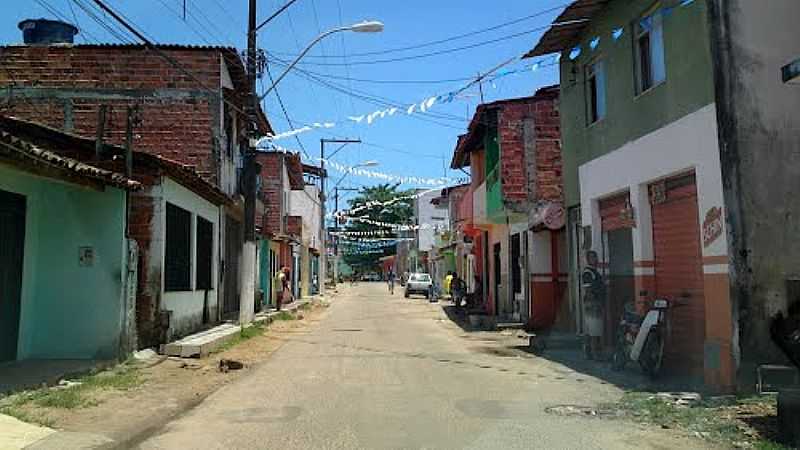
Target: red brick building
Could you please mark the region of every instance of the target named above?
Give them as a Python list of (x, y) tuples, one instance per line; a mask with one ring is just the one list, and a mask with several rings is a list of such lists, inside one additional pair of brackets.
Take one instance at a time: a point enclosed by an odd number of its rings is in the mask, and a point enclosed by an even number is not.
[[(132, 146), (135, 151), (159, 156), (198, 174), (225, 197), (213, 228), (215, 242), (220, 242), (220, 251), (216, 254), (214, 298), (204, 300), (220, 306), (213, 320), (224, 317), (238, 317), (240, 289), (239, 261), (242, 247), (243, 198), (240, 192), (239, 175), (247, 142), (244, 107), (248, 91), (244, 64), (234, 48), (175, 45), (160, 45), (157, 52), (140, 45), (56, 45), (17, 45), (0, 47), (0, 86), (5, 94), (0, 112), (104, 143), (123, 145), (130, 125)], [(160, 277), (147, 278), (147, 255), (145, 250), (140, 261), (140, 292), (146, 293)], [(151, 232), (163, 224), (143, 213), (142, 217), (131, 218), (134, 226), (150, 228)], [(162, 306), (158, 300), (153, 300), (146, 315), (148, 323), (158, 323), (157, 312)], [(263, 135), (272, 131), (264, 113), (258, 110), (259, 133)], [(134, 197), (131, 205), (151, 200)], [(158, 54), (165, 54), (172, 62)]]

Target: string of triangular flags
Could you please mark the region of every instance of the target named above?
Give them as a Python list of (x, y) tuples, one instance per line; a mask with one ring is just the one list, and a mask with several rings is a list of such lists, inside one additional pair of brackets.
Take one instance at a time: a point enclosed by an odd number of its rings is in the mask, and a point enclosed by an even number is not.
[(379, 171), (369, 170), (342, 164), (327, 159), (319, 158), (311, 158), (314, 160), (326, 163), (327, 166), (340, 173), (348, 173), (369, 178), (373, 178), (395, 183), (431, 186), (442, 186), (452, 183), (451, 179), (446, 177), (434, 178), (430, 178), (411, 176), (403, 176), (385, 173)]
[[(391, 107), (373, 111), (368, 113), (346, 117), (347, 121), (354, 124), (370, 125), (379, 119), (396, 116), (409, 115), (427, 112), (437, 104), (448, 104), (454, 101), (471, 97), (471, 95), (462, 94), (466, 87), (444, 93), (426, 96), (421, 101), (399, 107)], [(492, 83), (499, 79), (515, 74), (533, 72), (558, 62), (558, 56), (548, 56), (517, 69), (499, 70), (495, 75), (485, 74), (467, 84), (467, 88), (480, 79)], [(293, 130), (275, 134), (270, 134), (262, 138), (257, 142), (257, 146), (270, 142), (291, 137), (318, 129), (330, 129), (339, 125), (334, 121), (321, 121)], [(510, 61), (522, 59), (522, 55)]]
[[(396, 175), (373, 170), (368, 170), (353, 166), (344, 165), (324, 158), (310, 158), (303, 155), (300, 159), (313, 164), (324, 162), (335, 171), (341, 173), (347, 173), (359, 176), (376, 179), (402, 184), (411, 184), (425, 186), (444, 186), (461, 180), (463, 179), (452, 179), (447, 177), (431, 178)], [(261, 146), (260, 150), (280, 151), (287, 154), (292, 153), (300, 153), (273, 143), (267, 143), (267, 147)]]
[(433, 189), (428, 189), (415, 194), (409, 195), (399, 196), (387, 201), (370, 201), (349, 210), (344, 210), (328, 214), (328, 218), (337, 217), (350, 216), (358, 213), (364, 210), (376, 207), (383, 207), (390, 206), (401, 201), (412, 200), (419, 198), (431, 192), (439, 191), (442, 188), (431, 188)]
[(340, 231), (334, 231), (329, 234), (333, 236), (356, 237), (363, 237), (372, 236), (374, 237), (392, 235), (396, 233), (388, 230), (342, 230)]
[[(663, 17), (668, 17), (677, 9), (687, 7), (693, 4), (696, 0), (683, 0), (672, 6), (665, 6), (648, 16), (639, 21), (640, 26), (647, 31), (652, 28), (654, 18), (658, 13)], [(621, 26), (613, 29), (610, 34), (613, 41), (617, 41), (624, 35), (625, 27)], [(593, 36), (588, 42), (588, 47), (590, 51), (596, 50), (602, 40), (601, 36)], [(569, 60), (574, 60), (582, 54), (583, 50), (581, 44), (571, 49), (569, 55)]]

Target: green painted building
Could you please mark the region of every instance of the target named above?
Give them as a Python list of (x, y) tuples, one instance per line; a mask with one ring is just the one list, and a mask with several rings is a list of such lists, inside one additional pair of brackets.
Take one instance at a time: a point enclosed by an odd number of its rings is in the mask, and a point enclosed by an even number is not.
[(0, 362), (31, 359), (81, 359), (100, 360), (117, 358), (130, 349), (129, 334), (133, 319), (129, 313), (135, 298), (128, 293), (129, 281), (136, 282), (129, 275), (127, 241), (125, 237), (126, 191), (138, 188), (139, 184), (118, 174), (78, 162), (50, 151), (45, 143), (31, 141), (17, 137), (13, 122), (0, 122)]

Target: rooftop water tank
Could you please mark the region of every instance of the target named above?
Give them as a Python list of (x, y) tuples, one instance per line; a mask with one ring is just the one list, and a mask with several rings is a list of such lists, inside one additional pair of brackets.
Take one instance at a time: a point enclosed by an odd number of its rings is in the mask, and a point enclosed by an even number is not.
[(21, 21), (18, 25), (19, 29), (23, 32), (24, 43), (30, 45), (44, 45), (64, 43), (71, 44), (74, 42), (74, 37), (79, 32), (78, 28), (68, 23), (60, 21), (45, 19), (29, 19)]

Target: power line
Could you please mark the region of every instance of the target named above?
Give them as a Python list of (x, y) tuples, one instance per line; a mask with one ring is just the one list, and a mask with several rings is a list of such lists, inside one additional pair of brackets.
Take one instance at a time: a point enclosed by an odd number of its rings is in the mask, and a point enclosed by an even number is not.
[[(334, 84), (305, 73), (298, 70), (296, 73), (301, 76), (335, 91), (352, 96), (379, 107), (399, 107), (395, 104), (371, 97), (363, 95), (361, 95)], [(432, 119), (423, 113), (407, 116), (415, 119), (432, 123), (443, 127), (460, 130), (462, 129), (462, 127), (458, 127)]]
[[(459, 52), (493, 44), (509, 40), (515, 38), (528, 35), (532, 33), (548, 29), (553, 25), (545, 25), (517, 33), (486, 41), (460, 47), (453, 48), (422, 54), (403, 57), (365, 61), (350, 62), (349, 65), (370, 65), (400, 62), (433, 57), (451, 53)], [(302, 65), (329, 66), (342, 66), (346, 64), (342, 63), (307, 62), (301, 62)]]
[[(348, 89), (345, 87), (328, 81), (303, 69), (295, 67), (293, 71), (296, 75), (301, 76), (329, 88), (337, 91), (369, 102), (373, 104), (377, 102), (378, 106), (399, 107), (405, 107), (403, 102), (399, 102), (395, 100), (367, 92), (354, 89)], [(461, 122), (466, 120), (463, 118), (447, 114), (428, 112), (419, 114), (430, 117)], [(278, 60), (277, 64), (286, 66), (285, 62)], [(469, 79), (474, 80), (474, 77)]]
[(102, 18), (97, 15), (96, 10), (92, 9), (92, 7), (84, 3), (80, 0), (73, 0), (78, 7), (83, 10), (85, 14), (113, 37), (125, 44), (131, 44), (133, 41), (123, 33), (120, 32), (109, 24)]
[[(294, 132), (295, 128), (290, 118), (280, 95), (276, 87), (272, 90), (276, 93), (275, 94), (285, 118), (291, 130)], [(302, 142), (296, 134), (295, 137), (296, 141), (306, 157), (309, 158), (311, 157), (305, 148)], [(265, 64), (265, 68), (271, 83), (274, 84), (274, 80), (269, 68), (269, 64)]]
[[(350, 54), (349, 57), (354, 57), (373, 56), (400, 52), (428, 47), (450, 42), (461, 39), (492, 31), (545, 15), (554, 12), (562, 10), (571, 3), (566, 3), (517, 19), (482, 29), (429, 42), (403, 47), (370, 52), (354, 53)], [(329, 55), (330, 57), (339, 58), (345, 58), (349, 55)], [(274, 53), (282, 54), (279, 51)], [(286, 53), (283, 53), (285, 55), (292, 56)]]

